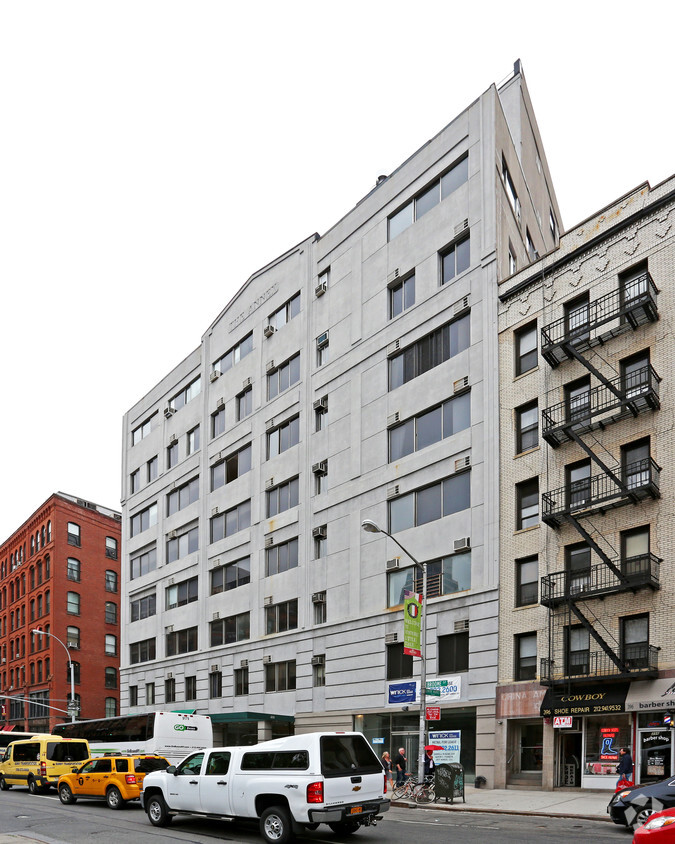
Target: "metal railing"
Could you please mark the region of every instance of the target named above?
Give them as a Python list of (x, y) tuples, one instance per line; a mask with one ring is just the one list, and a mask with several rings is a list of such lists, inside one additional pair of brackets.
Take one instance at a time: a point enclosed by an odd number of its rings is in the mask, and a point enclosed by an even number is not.
[(558, 682), (579, 680), (588, 678), (633, 677), (655, 676), (658, 672), (658, 648), (645, 643), (625, 645), (618, 654), (625, 668), (620, 667), (603, 651), (594, 652), (588, 651), (570, 652), (560, 660), (545, 658), (540, 659), (540, 682), (550, 685)]
[(552, 607), (569, 599), (574, 601), (583, 600), (594, 597), (602, 597), (608, 594), (645, 587), (656, 589), (660, 588), (660, 558), (651, 553), (613, 561), (623, 576), (623, 580), (608, 566), (604, 564), (594, 565), (585, 570), (556, 572), (541, 578), (541, 605)]

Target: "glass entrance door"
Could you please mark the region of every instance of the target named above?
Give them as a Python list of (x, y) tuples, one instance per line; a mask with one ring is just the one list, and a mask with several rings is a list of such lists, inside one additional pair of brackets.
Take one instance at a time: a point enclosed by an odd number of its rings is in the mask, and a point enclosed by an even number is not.
[(639, 771), (640, 783), (656, 781), (670, 777), (672, 772), (672, 754), (673, 750), (672, 733), (670, 729), (655, 729), (651, 730), (640, 730), (638, 734), (639, 745), (638, 749)]
[[(398, 754), (400, 748), (404, 748), (407, 761), (407, 772), (417, 777), (418, 759), (419, 738), (418, 734), (408, 733), (400, 733), (392, 732), (391, 737), (391, 758), (393, 763)], [(396, 778), (396, 771), (392, 764), (394, 780)]]

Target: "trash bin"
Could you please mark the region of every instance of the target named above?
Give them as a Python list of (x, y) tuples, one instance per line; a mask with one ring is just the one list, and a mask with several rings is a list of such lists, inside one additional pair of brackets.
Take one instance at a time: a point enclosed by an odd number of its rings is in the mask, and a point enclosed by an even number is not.
[(464, 774), (463, 767), (458, 764), (447, 764), (443, 763), (436, 766), (434, 774), (435, 798), (437, 802), (442, 799), (453, 804), (455, 798), (461, 797), (465, 803), (464, 782)]

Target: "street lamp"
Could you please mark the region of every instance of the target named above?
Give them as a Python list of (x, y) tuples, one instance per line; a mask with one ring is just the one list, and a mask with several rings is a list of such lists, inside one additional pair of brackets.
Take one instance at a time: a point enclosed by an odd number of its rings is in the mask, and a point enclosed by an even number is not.
[(70, 655), (70, 651), (67, 645), (58, 637), (54, 634), (40, 629), (32, 629), (30, 633), (49, 636), (55, 639), (63, 646), (66, 652), (69, 666), (71, 692), (70, 697), (70, 702), (68, 706), (71, 716), (71, 722), (75, 723), (76, 718), (75, 717), (77, 709), (74, 690), (74, 667)]
[(382, 533), (391, 539), (412, 561), (422, 574), (422, 605), (420, 629), (420, 649), (421, 659), (420, 692), (419, 735), (418, 774), (418, 781), (422, 782), (424, 778), (424, 769), (426, 726), (425, 708), (426, 692), (426, 614), (427, 600), (426, 596), (427, 588), (427, 563), (418, 561), (397, 539), (388, 532), (377, 525), (374, 521), (367, 519), (362, 522), (363, 531), (374, 533)]

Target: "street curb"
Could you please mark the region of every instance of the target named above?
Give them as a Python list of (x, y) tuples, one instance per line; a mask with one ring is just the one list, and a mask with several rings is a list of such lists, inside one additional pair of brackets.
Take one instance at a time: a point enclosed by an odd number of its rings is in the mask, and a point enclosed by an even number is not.
[(538, 817), (578, 819), (607, 822), (612, 822), (611, 818), (600, 815), (592, 815), (549, 812), (537, 812), (529, 810), (507, 809), (469, 806), (465, 804), (428, 804), (420, 805), (403, 801), (391, 800), (391, 805), (399, 808), (420, 809), (439, 809), (445, 811), (461, 811), (488, 814), (502, 814)]

